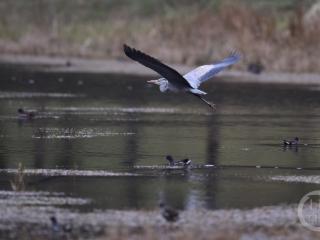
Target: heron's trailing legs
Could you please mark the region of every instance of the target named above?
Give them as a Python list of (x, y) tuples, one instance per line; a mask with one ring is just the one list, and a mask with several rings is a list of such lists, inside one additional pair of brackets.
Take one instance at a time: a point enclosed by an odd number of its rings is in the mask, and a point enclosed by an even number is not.
[(216, 109), (215, 104), (212, 103), (208, 101), (199, 95), (197, 94), (192, 94), (197, 97), (207, 104), (207, 105), (211, 107), (214, 112)]

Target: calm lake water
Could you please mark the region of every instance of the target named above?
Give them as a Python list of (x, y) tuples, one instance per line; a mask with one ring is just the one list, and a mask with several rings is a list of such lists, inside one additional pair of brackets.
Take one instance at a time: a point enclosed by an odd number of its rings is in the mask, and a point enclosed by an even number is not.
[[(319, 175), (320, 159), (320, 88), (315, 86), (304, 87), (300, 86), (249, 84), (230, 84), (212, 81), (203, 85), (202, 89), (210, 94), (206, 97), (217, 105), (217, 111), (213, 112), (204, 104), (195, 97), (184, 94), (160, 93), (157, 87), (148, 85), (143, 77), (72, 73), (40, 73), (15, 66), (0, 66), (0, 169), (16, 169), (20, 161), (26, 169), (54, 169), (103, 170), (119, 174), (115, 176), (54, 176), (26, 176), (27, 190), (36, 191), (62, 192), (69, 196), (86, 198), (92, 201), (85, 209), (151, 209), (157, 207), (160, 198), (180, 209), (203, 208), (213, 209), (228, 208), (243, 208), (288, 203), (297, 203), (305, 193), (319, 188), (316, 184), (278, 182), (269, 180), (271, 176), (304, 175)], [(190, 158), (194, 165), (209, 165), (224, 166), (223, 168), (169, 169), (155, 168), (167, 164), (165, 157), (168, 153), (177, 159)], [(29, 121), (18, 120), (16, 112), (19, 107), (39, 111), (36, 119)], [(300, 137), (302, 142), (310, 145), (284, 149), (281, 144), (282, 139)], [(13, 178), (12, 174), (0, 173), (0, 190), (11, 190), (9, 179)], [(274, 169), (256, 168), (256, 166), (273, 166), (286, 167), (289, 169)], [(298, 170), (293, 168), (311, 168), (311, 170)], [(131, 175), (121, 175), (121, 173), (131, 173)]]

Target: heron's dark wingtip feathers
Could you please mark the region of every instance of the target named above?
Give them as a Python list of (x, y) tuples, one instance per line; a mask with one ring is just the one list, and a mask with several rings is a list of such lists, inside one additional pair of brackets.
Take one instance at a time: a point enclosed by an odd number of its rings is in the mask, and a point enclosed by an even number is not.
[(134, 49), (125, 44), (123, 44), (123, 48), (124, 52), (126, 55), (127, 56), (130, 58), (132, 58), (133, 54), (133, 51)]
[(145, 56), (145, 54), (140, 51), (135, 49), (136, 48), (129, 47), (128, 45), (124, 44), (123, 46), (124, 50), (124, 54), (125, 53), (127, 57), (131, 58), (133, 60), (137, 61)]
[(125, 44), (124, 44), (123, 45), (123, 49), (125, 53), (131, 48), (127, 45)]
[(237, 50), (232, 50), (229, 56), (230, 57), (234, 58), (236, 61), (239, 61), (242, 57), (241, 53)]
[[(124, 44), (124, 52), (126, 55), (127, 56), (133, 60), (137, 61), (144, 65), (145, 65), (146, 62), (151, 63), (162, 64), (160, 61), (138, 50), (134, 48), (129, 47), (128, 45)], [(149, 65), (148, 67), (150, 67)]]
[(147, 54), (135, 49), (130, 47), (125, 44), (123, 46), (125, 55), (133, 60), (138, 62), (143, 65), (155, 71), (165, 78), (169, 81), (175, 82), (175, 83), (184, 87), (191, 87), (190, 85), (177, 71), (170, 67), (162, 63), (162, 62), (155, 58)]

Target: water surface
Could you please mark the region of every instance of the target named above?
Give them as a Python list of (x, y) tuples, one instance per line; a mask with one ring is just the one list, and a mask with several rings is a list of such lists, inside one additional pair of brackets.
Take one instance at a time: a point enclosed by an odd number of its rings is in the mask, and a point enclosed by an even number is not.
[[(229, 208), (244, 208), (287, 203), (297, 203), (304, 194), (319, 187), (316, 184), (270, 180), (273, 176), (318, 175), (320, 164), (320, 134), (318, 126), (320, 119), (320, 97), (318, 88), (293, 85), (231, 84), (212, 81), (203, 85), (203, 90), (208, 91), (207, 99), (217, 104), (217, 111), (213, 112), (197, 98), (183, 94), (161, 94), (156, 87), (146, 84), (147, 78), (98, 74), (72, 73), (42, 73), (15, 66), (1, 66), (0, 71), (0, 165), (1, 169), (16, 169), (20, 161), (26, 169), (47, 169), (70, 170), (69, 176), (39, 174), (25, 177), (26, 189), (32, 191), (61, 192), (68, 196), (90, 199), (85, 209), (146, 209), (156, 207), (160, 198), (181, 209), (204, 208), (212, 209)], [(175, 159), (190, 158), (195, 166), (211, 165), (224, 167), (199, 168), (187, 170), (181, 169), (164, 169), (166, 154), (171, 154)], [(22, 120), (17, 118), (16, 110), (21, 107), (39, 112), (34, 120)], [(307, 146), (284, 148), (281, 144), (283, 138), (293, 138), (299, 136)], [(0, 190), (11, 190), (10, 181), (15, 174), (5, 171), (0, 173)], [(107, 175), (73, 174), (77, 171), (89, 172), (98, 170), (113, 174)]]

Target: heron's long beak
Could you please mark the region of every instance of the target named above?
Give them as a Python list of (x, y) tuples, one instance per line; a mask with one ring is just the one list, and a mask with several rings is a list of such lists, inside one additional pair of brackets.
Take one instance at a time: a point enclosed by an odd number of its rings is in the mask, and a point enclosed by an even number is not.
[(149, 83), (155, 84), (158, 85), (158, 80), (156, 79), (157, 80), (152, 80), (146, 81)]

